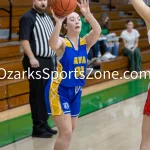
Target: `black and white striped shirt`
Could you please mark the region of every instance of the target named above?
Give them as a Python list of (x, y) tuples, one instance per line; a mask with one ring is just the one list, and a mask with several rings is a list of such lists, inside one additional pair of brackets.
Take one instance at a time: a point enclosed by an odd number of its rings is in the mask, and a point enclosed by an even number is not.
[(19, 34), (20, 40), (29, 40), (31, 48), (35, 56), (46, 57), (50, 57), (55, 55), (55, 53), (50, 47), (48, 43), (49, 38), (54, 28), (53, 22), (52, 21), (49, 15), (45, 13), (39, 13), (34, 9), (33, 8), (30, 10), (21, 17), (19, 24)]

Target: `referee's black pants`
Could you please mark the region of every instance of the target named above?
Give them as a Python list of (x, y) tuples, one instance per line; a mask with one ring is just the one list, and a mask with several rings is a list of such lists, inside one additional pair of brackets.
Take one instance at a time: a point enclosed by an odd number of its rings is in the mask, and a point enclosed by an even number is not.
[[(54, 69), (54, 65), (52, 57), (47, 58), (41, 57), (37, 57), (35, 58), (39, 61), (40, 67), (36, 68), (32, 68), (30, 64), (29, 58), (25, 55), (24, 54), (23, 62), (22, 60), (23, 64), (24, 70), (27, 71), (27, 75), (29, 83), (30, 92), (29, 96), (29, 100), (30, 104), (32, 117), (33, 123), (33, 127), (35, 128), (39, 128), (44, 125), (42, 124), (47, 124), (48, 116), (45, 102), (44, 95), (44, 93), (47, 80), (48, 82), (48, 74), (51, 75), (51, 73)], [(47, 73), (45, 73), (42, 71), (46, 68), (48, 68), (44, 71)], [(47, 79), (43, 79), (43, 77), (47, 78)], [(32, 76), (30, 73), (32, 73), (33, 72)], [(41, 78), (38, 76), (41, 75)], [(38, 75), (37, 75), (37, 73), (40, 74)], [(40, 79), (36, 79), (39, 78), (40, 78)]]

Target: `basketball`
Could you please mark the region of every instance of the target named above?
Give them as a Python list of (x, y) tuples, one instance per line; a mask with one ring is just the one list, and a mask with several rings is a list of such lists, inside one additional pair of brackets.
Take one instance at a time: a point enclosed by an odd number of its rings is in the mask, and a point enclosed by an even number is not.
[(68, 15), (72, 13), (76, 8), (77, 4), (77, 0), (50, 0), (50, 6), (53, 10), (56, 15), (59, 16), (63, 17)]

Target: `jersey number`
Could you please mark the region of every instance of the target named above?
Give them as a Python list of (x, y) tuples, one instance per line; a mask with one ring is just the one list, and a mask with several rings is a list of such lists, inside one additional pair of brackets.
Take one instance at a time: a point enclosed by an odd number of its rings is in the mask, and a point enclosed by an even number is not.
[(75, 78), (76, 76), (77, 78), (81, 76), (83, 76), (85, 71), (84, 66), (79, 66), (81, 67), (76, 67), (75, 70), (76, 70), (75, 74)]

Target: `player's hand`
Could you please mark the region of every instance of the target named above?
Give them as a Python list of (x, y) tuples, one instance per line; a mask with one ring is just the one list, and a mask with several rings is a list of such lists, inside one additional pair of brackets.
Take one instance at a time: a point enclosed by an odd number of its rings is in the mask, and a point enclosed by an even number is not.
[(80, 0), (81, 4), (80, 5), (77, 1), (77, 5), (79, 6), (81, 13), (85, 16), (89, 14), (90, 12), (89, 4), (89, 0)]
[(30, 64), (32, 68), (37, 68), (41, 65), (39, 65), (39, 61), (35, 58), (32, 58), (31, 60), (30, 58)]
[(56, 22), (58, 22), (62, 23), (65, 19), (67, 17), (60, 17), (56, 15), (55, 14), (52, 8), (50, 8), (52, 14), (54, 19), (55, 19)]

